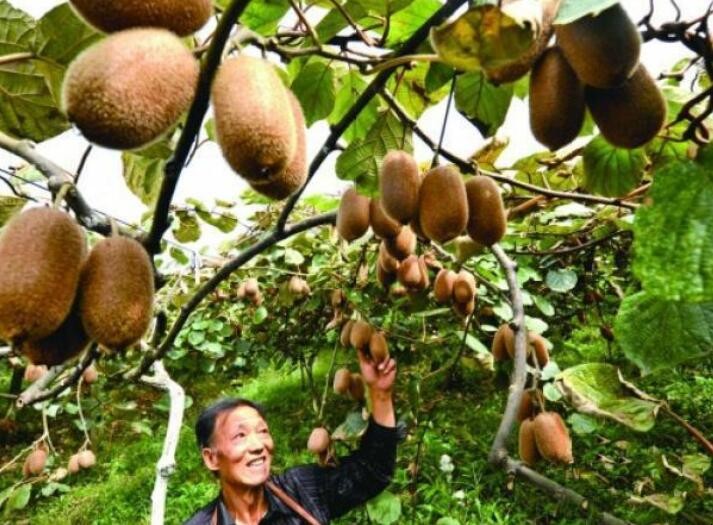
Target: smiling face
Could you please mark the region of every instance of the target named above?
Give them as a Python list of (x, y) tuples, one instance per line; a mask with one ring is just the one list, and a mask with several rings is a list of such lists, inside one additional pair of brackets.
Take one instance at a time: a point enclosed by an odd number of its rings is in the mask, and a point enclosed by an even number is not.
[(269, 477), (274, 444), (266, 422), (255, 409), (249, 406), (240, 406), (232, 410), (220, 414), (216, 420), (212, 441), (212, 447), (203, 449), (202, 454), (204, 462), (209, 469), (218, 473), (222, 483), (228, 483), (234, 485), (239, 485), (250, 488), (262, 485)]

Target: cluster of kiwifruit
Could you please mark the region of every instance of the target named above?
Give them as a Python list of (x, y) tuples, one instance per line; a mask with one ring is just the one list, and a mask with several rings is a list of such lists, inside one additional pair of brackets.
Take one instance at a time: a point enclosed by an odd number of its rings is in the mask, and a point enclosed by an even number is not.
[(263, 301), (263, 296), (257, 279), (253, 278), (249, 278), (239, 284), (236, 292), (236, 296), (238, 300), (246, 299), (252, 302), (256, 306), (260, 306)]
[(474, 313), (477, 294), (477, 284), (474, 276), (466, 270), (462, 270), (457, 273), (444, 267), (437, 275), (434, 281), (434, 296), (437, 302), (444, 304), (451, 304), (456, 312), (461, 316), (466, 317)]
[(311, 289), (307, 281), (296, 275), (291, 277), (288, 283), (287, 288), (290, 294), (295, 297), (301, 298), (309, 296), (311, 293)]
[(350, 242), (364, 235), (370, 225), (377, 236), (381, 237), (389, 254), (400, 261), (412, 254), (416, 244), (416, 236), (442, 243), (449, 241), (466, 231), (475, 242), (488, 247), (501, 239), (506, 229), (506, 215), (499, 189), (493, 180), (485, 176), (476, 176), (465, 182), (457, 169), (452, 165), (436, 167), (430, 170), (421, 178), (416, 162), (410, 154), (398, 149), (387, 153), (383, 160), (379, 176), (380, 188), (380, 198), (370, 199), (361, 195), (352, 187), (342, 196), (337, 217), (337, 228), (341, 237)]
[(376, 329), (366, 322), (362, 320), (349, 320), (343, 325), (340, 336), (340, 342), (345, 347), (350, 346), (368, 356), (376, 363), (381, 363), (389, 358), (388, 343), (384, 333)]
[(361, 374), (351, 372), (346, 368), (341, 368), (336, 371), (333, 382), (333, 389), (336, 394), (351, 397), (354, 401), (361, 402), (365, 400), (365, 385)]
[(0, 338), (18, 348), (35, 365), (58, 365), (80, 353), (92, 340), (109, 350), (120, 350), (138, 341), (146, 331), (151, 319), (154, 289), (153, 270), (149, 256), (139, 242), (132, 239), (116, 236), (100, 240), (88, 255), (83, 230), (67, 213), (53, 208), (32, 208), (17, 215), (6, 225), (0, 237)]
[[(492, 342), (491, 351), (495, 362), (503, 362), (514, 358), (515, 352), (515, 337), (514, 332), (509, 324), (505, 323), (500, 326), (496, 332)], [(549, 363), (549, 353), (547, 340), (539, 334), (535, 332), (527, 331), (527, 360), (530, 365), (542, 368)]]
[(569, 143), (577, 137), (582, 127), (587, 107), (605, 139), (616, 147), (635, 148), (643, 145), (655, 137), (665, 123), (666, 115), (666, 103), (653, 78), (639, 61), (640, 49), (640, 37), (636, 27), (619, 3), (595, 15), (588, 15), (571, 23), (555, 26), (556, 45), (545, 50), (533, 66), (531, 74), (529, 103), (531, 129), (536, 139), (550, 149), (555, 150)]
[(195, 94), (199, 72), (199, 63), (180, 38), (198, 30), (207, 22), (212, 13), (212, 2), (208, 0), (135, 0), (119, 2), (108, 0), (71, 0), (72, 7), (91, 25), (100, 30), (111, 34), (81, 53), (68, 67), (63, 86), (63, 107), (69, 118), (88, 140), (105, 147), (124, 150), (142, 147), (159, 138), (171, 128), (188, 108)]
[(69, 458), (67, 469), (70, 474), (74, 474), (83, 469), (88, 469), (92, 467), (96, 464), (96, 456), (90, 449), (85, 449), (73, 455)]
[(529, 465), (534, 465), (540, 458), (553, 463), (568, 464), (573, 463), (572, 442), (567, 426), (559, 414), (555, 412), (543, 411), (537, 413), (539, 407), (543, 406), (541, 392), (533, 390), (525, 390), (518, 413), (518, 419), (520, 423), (519, 434), (519, 455), (523, 462)]

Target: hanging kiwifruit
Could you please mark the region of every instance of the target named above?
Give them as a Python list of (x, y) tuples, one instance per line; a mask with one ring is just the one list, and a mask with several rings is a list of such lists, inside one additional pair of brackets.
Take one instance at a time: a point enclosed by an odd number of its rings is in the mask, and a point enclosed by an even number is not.
[(535, 464), (541, 456), (538, 450), (535, 435), (535, 423), (533, 419), (525, 419), (520, 423), (519, 436), (519, 454), (522, 461), (526, 464), (531, 466)]
[(555, 412), (541, 412), (534, 420), (533, 426), (535, 439), (539, 452), (543, 458), (551, 462), (558, 463), (569, 464), (573, 462), (572, 446), (572, 442), (566, 425), (559, 414)]
[(435, 279), (434, 284), (434, 296), (437, 302), (444, 304), (446, 303), (450, 303), (452, 297), (453, 285), (458, 275), (453, 270), (445, 269), (440, 270)]
[(417, 163), (409, 153), (399, 150), (392, 150), (387, 153), (382, 162), (379, 178), (381, 201), (383, 209), (389, 216), (403, 224), (407, 224), (418, 214), (419, 199), (420, 177)]
[(20, 348), (21, 353), (35, 365), (57, 366), (80, 354), (86, 348), (90, 341), (81, 321), (78, 304), (72, 308), (67, 317), (57, 330), (44, 338), (23, 342)]
[(358, 193), (355, 187), (351, 187), (343, 194), (337, 214), (336, 225), (340, 236), (347, 241), (350, 242), (359, 238), (365, 234), (369, 227), (370, 209), (370, 199)]
[(371, 336), (369, 343), (369, 352), (372, 358), (377, 364), (389, 358), (388, 344), (384, 333), (379, 331), (374, 331)]
[(500, 241), (507, 229), (507, 222), (504, 204), (498, 187), (494, 180), (486, 176), (479, 175), (470, 179), (465, 185), (467, 195), (469, 214), (467, 226), (468, 234), (475, 242), (485, 246), (490, 246)]
[(389, 253), (384, 241), (382, 241), (379, 246), (379, 251), (377, 260), (382, 269), (389, 273), (396, 273), (400, 265), (399, 261)]
[(311, 453), (318, 454), (322, 454), (329, 448), (330, 440), (329, 432), (324, 427), (318, 427), (313, 429), (308, 439), (307, 448)]
[(419, 288), (423, 278), (418, 256), (412, 254), (402, 261), (399, 267), (397, 276), (400, 283), (408, 289), (414, 289)]
[(351, 379), (350, 383), (349, 392), (352, 399), (359, 402), (363, 401), (365, 398), (365, 384), (363, 378), (360, 373), (356, 373), (351, 375)]
[(421, 229), (428, 238), (439, 243), (444, 243), (454, 238), (464, 231), (468, 220), (468, 203), (464, 184), (461, 176), (455, 166), (449, 165), (433, 168), (427, 173), (422, 181), (419, 196), (419, 212), (418, 219)]
[(465, 304), (473, 300), (477, 293), (477, 284), (474, 275), (463, 268), (457, 275), (453, 283), (453, 299), (457, 302)]
[(342, 368), (337, 370), (334, 376), (333, 385), (333, 389), (335, 393), (341, 395), (345, 395), (349, 390), (351, 379), (351, 372), (346, 368)]
[(346, 347), (350, 345), (350, 337), (351, 331), (354, 325), (355, 321), (350, 319), (343, 325), (340, 334), (340, 343)]
[(491, 351), (496, 362), (507, 361), (514, 352), (515, 335), (511, 327), (507, 323), (503, 323), (497, 330), (492, 343)]
[(371, 199), (370, 206), (370, 222), (373, 232), (382, 239), (395, 237), (400, 232), (402, 227), (401, 223), (390, 217), (384, 210), (380, 198), (375, 197)]
[(414, 253), (417, 243), (417, 237), (409, 226), (404, 226), (396, 237), (389, 239), (384, 239), (385, 246), (389, 254), (399, 261), (402, 261), (410, 255)]
[(358, 350), (363, 350), (368, 347), (373, 329), (367, 322), (359, 320), (354, 323), (350, 332), (350, 342), (352, 347)]

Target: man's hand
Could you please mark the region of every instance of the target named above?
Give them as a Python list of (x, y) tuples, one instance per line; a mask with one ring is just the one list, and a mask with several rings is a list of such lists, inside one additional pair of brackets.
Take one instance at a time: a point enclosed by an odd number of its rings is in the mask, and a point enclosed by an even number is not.
[(390, 427), (395, 427), (395, 417), (392, 400), (392, 392), (396, 375), (396, 363), (394, 359), (390, 358), (378, 364), (376, 363), (362, 351), (357, 351), (362, 376), (369, 389), (372, 405), (372, 415), (375, 422), (383, 426)]

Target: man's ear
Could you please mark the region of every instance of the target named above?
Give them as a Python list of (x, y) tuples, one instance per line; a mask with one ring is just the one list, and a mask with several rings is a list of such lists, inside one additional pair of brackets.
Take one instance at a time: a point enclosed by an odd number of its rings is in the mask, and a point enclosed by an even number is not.
[(219, 469), (217, 458), (217, 451), (212, 448), (204, 447), (201, 452), (204, 463), (207, 468), (216, 473)]

